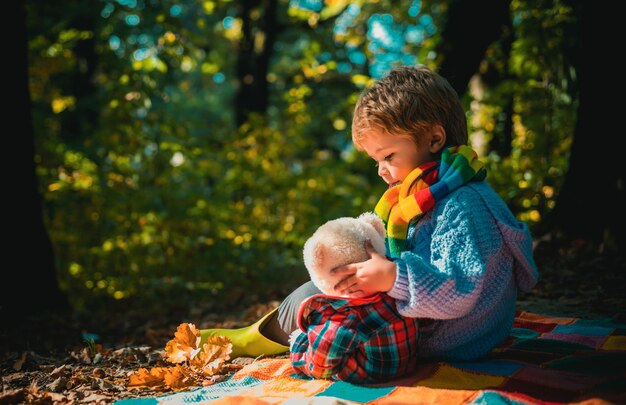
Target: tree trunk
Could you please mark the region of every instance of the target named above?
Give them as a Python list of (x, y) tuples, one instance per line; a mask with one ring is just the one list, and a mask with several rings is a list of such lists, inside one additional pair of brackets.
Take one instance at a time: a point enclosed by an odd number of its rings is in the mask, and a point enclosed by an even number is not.
[(69, 305), (57, 282), (53, 250), (43, 219), (42, 208), (42, 199), (39, 192), (34, 159), (34, 133), (32, 124), (30, 92), (28, 86), (28, 42), (26, 26), (26, 13), (23, 2), (16, 2), (14, 15), (19, 23), (15, 32), (17, 36), (12, 40), (18, 48), (15, 59), (8, 65), (10, 78), (16, 82), (17, 86), (8, 86), (6, 90), (10, 92), (7, 96), (17, 106), (15, 115), (11, 119), (14, 130), (12, 137), (15, 146), (11, 151), (15, 162), (12, 171), (12, 176), (17, 178), (16, 194), (4, 200), (10, 207), (4, 212), (10, 216), (8, 227), (4, 229), (9, 244), (5, 249), (5, 276), (0, 285), (2, 286), (0, 311), (2, 322), (19, 320), (31, 315), (43, 313), (47, 311), (67, 310)]
[[(250, 113), (256, 113), (265, 114), (269, 101), (269, 86), (267, 81), (270, 59), (279, 26), (277, 22), (277, 0), (242, 0), (240, 4), (240, 17), (242, 21), (242, 31), (243, 35), (238, 52), (236, 70), (238, 81), (238, 86), (235, 100), (236, 118), (237, 127), (243, 124)], [(258, 7), (262, 8), (262, 16), (256, 26), (252, 14)]]
[[(620, 136), (621, 119), (617, 110), (619, 103), (613, 104), (599, 94), (599, 89), (592, 86), (592, 77), (588, 68), (590, 25), (582, 9), (583, 2), (571, 1), (579, 24), (576, 34), (578, 38), (574, 48), (570, 50), (572, 65), (575, 69), (578, 85), (578, 103), (577, 118), (570, 155), (569, 168), (552, 213), (544, 226), (545, 230), (562, 231), (568, 238), (579, 238), (602, 244), (604, 248), (622, 253), (626, 247), (626, 207), (625, 188), (626, 182), (623, 149), (618, 147)], [(603, 57), (603, 64), (611, 70), (611, 65), (620, 66), (615, 57), (616, 53), (608, 52)], [(602, 87), (610, 87), (615, 79), (615, 86), (619, 81), (619, 75), (613, 75), (606, 72), (602, 76), (607, 79)], [(593, 111), (603, 111), (595, 117)], [(615, 90), (603, 90), (605, 94)], [(603, 33), (593, 32), (601, 37)], [(599, 78), (601, 84), (603, 79)]]
[(485, 0), (478, 2), (467, 0), (451, 0), (449, 6), (446, 22), (442, 30), (437, 52), (438, 56), (438, 73), (445, 77), (460, 96), (466, 93), (470, 78), (476, 73), (489, 45), (501, 37), (503, 30), (510, 18), (510, 0)]

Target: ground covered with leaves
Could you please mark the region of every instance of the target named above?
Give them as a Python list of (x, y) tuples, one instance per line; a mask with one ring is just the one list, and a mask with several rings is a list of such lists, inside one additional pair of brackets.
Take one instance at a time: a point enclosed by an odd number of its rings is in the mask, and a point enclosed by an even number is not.
[[(229, 359), (230, 343), (226, 340), (207, 341), (207, 346), (200, 347), (199, 329), (218, 327), (233, 328), (248, 325), (279, 304), (277, 300), (257, 304), (232, 305), (231, 310), (218, 310), (209, 302), (197, 302), (170, 312), (159, 311), (158, 315), (144, 308), (111, 308), (106, 312), (54, 317), (47, 316), (26, 320), (21, 325), (2, 325), (2, 351), (0, 355), (0, 404), (109, 404), (120, 399), (136, 397), (151, 397), (193, 387), (209, 385), (226, 379), (246, 364), (258, 360), (251, 358)], [(533, 291), (520, 297), (518, 308), (546, 314), (590, 318), (613, 318), (626, 323), (626, 297), (623, 292), (626, 279), (626, 259), (623, 254), (611, 254), (595, 246), (590, 246), (581, 241), (566, 243), (545, 239), (537, 243), (535, 254), (540, 271), (541, 281)], [(19, 342), (26, 339), (32, 342), (28, 347), (20, 347)]]
[[(247, 325), (277, 306), (278, 301), (251, 305), (243, 311), (234, 306), (232, 312), (211, 312), (215, 306), (197, 301), (184, 317), (179, 309), (169, 314), (159, 313), (146, 320), (149, 310), (135, 309), (124, 312), (113, 310), (108, 314), (86, 314), (82, 316), (44, 316), (2, 331), (2, 351), (0, 359), (0, 404), (110, 404), (120, 399), (136, 397), (151, 397), (189, 388), (204, 386), (225, 380), (245, 365), (257, 360), (253, 358), (230, 359), (230, 341), (216, 339), (200, 346), (199, 328), (235, 328)], [(17, 340), (28, 338), (32, 347), (17, 349)], [(190, 323), (190, 319), (198, 319), (198, 324)]]

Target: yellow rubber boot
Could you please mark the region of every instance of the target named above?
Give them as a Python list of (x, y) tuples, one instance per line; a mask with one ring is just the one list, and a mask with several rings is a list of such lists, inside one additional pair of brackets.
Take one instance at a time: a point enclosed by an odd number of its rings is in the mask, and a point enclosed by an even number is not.
[(289, 347), (273, 341), (261, 334), (260, 331), (270, 318), (279, 308), (275, 308), (252, 325), (243, 328), (235, 329), (208, 329), (200, 330), (201, 340), (200, 346), (204, 344), (209, 336), (227, 336), (231, 341), (233, 346), (230, 357), (234, 358), (243, 356), (256, 357), (263, 355), (272, 355), (284, 353), (288, 351)]

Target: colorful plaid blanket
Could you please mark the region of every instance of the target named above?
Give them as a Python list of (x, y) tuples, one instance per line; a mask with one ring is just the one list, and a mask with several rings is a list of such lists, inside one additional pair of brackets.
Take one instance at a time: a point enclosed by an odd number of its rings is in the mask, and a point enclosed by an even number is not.
[(155, 398), (141, 398), (116, 401), (116, 405), (170, 404), (208, 403), (221, 405), (310, 404), (530, 404), (589, 404), (626, 403), (626, 326), (613, 320), (585, 320), (576, 318), (552, 317), (521, 311), (517, 313), (511, 336), (482, 360), (467, 362), (432, 362), (423, 365), (415, 375), (384, 385), (355, 385), (343, 382), (300, 378), (294, 374), (288, 358), (263, 359), (246, 366), (226, 381), (189, 392), (182, 392)]

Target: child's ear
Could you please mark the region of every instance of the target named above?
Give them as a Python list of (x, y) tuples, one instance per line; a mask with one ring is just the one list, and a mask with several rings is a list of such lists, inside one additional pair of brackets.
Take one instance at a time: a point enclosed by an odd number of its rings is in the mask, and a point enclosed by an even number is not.
[(446, 143), (447, 138), (445, 129), (440, 125), (433, 125), (429, 131), (430, 135), (429, 140), (429, 151), (434, 154), (439, 153)]

